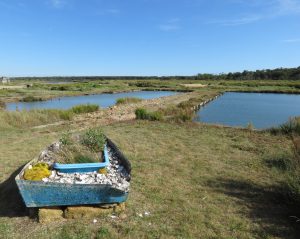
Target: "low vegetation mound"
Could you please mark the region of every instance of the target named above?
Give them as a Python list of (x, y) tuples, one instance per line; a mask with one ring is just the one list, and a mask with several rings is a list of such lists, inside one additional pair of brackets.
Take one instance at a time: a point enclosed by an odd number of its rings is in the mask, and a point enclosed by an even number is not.
[(273, 165), (283, 171), (285, 175), (286, 181), (286, 185), (287, 191), (291, 199), (300, 204), (300, 117), (296, 117), (289, 120), (289, 121), (283, 124), (278, 127), (270, 129), (271, 134), (278, 135), (287, 135), (291, 140), (293, 144), (293, 155), (285, 155), (282, 157), (273, 160)]
[(150, 120), (152, 121), (156, 120), (158, 121), (179, 122), (184, 122), (191, 121), (194, 119), (196, 106), (208, 99), (208, 95), (203, 95), (205, 96), (194, 98), (190, 98), (189, 100), (185, 101), (182, 102), (177, 105), (167, 106), (169, 107), (162, 108), (154, 112), (149, 112), (145, 109), (143, 108), (139, 108), (135, 110), (136, 119), (146, 120)]
[(141, 101), (142, 101), (142, 99), (134, 97), (123, 97), (125, 98), (121, 98), (117, 99), (116, 103), (117, 105), (124, 104), (133, 103), (137, 103)]
[(99, 105), (93, 104), (84, 104), (82, 105), (78, 105), (71, 108), (71, 111), (76, 114), (87, 113), (94, 112), (99, 110)]
[(278, 127), (274, 127), (269, 130), (271, 133), (276, 135), (278, 134), (291, 135), (289, 136), (296, 135), (300, 135), (300, 117), (294, 117), (296, 118), (292, 118), (287, 122), (283, 124)]
[(145, 109), (143, 108), (139, 108), (135, 110), (136, 119), (145, 120), (155, 121), (159, 121), (163, 119), (162, 115), (161, 113), (157, 111), (153, 112), (149, 112)]
[(43, 101), (43, 99), (38, 97), (31, 96), (27, 96), (25, 97), (24, 97), (20, 100), (23, 102), (32, 102)]
[(106, 139), (101, 129), (88, 129), (84, 134), (77, 136), (72, 136), (68, 133), (63, 135), (60, 140), (61, 146), (62, 144), (61, 150), (58, 151), (55, 156), (56, 162), (61, 163), (67, 164), (78, 163), (94, 163), (103, 161), (103, 152)]

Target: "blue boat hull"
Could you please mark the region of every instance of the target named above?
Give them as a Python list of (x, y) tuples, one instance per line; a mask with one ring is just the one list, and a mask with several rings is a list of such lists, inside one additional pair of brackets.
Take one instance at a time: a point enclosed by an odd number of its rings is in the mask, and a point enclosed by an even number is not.
[(128, 193), (115, 189), (108, 185), (91, 185), (72, 184), (50, 183), (39, 182), (16, 179), (17, 184), (23, 199), (27, 207), (35, 207), (58, 206), (81, 205), (103, 204), (114, 203), (120, 203), (126, 201), (128, 196)]
[[(26, 207), (32, 208), (33, 207), (47, 207), (60, 206), (83, 205), (108, 204), (115, 203), (120, 203), (126, 201), (128, 197), (128, 193), (114, 188), (110, 185), (98, 184), (71, 184), (36, 181), (24, 180), (22, 176), (24, 174), (24, 170), (30, 165), (38, 161), (35, 159), (25, 165), (22, 171), (16, 176), (15, 180)], [(122, 164), (130, 174), (131, 170), (131, 164), (114, 143), (109, 139), (107, 139), (107, 144), (113, 150)]]

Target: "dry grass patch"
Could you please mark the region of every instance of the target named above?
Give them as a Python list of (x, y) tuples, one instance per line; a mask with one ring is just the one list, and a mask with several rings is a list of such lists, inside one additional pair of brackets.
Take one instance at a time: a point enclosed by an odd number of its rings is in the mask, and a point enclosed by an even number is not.
[(179, 84), (182, 86), (189, 88), (203, 88), (208, 86), (205, 84)]
[[(9, 219), (5, 218), (9, 210), (14, 210), (16, 205), (12, 202), (9, 206), (6, 197), (1, 198), (1, 207), (6, 207), (6, 214), (0, 209), (0, 227), (6, 232), (10, 230), (16, 232), (6, 237), (10, 238), (23, 238), (30, 235), (30, 238), (96, 238), (101, 236), (107, 238), (200, 238), (295, 238), (299, 237), (298, 226), (289, 216), (298, 215), (296, 209), (285, 202), (283, 183), (285, 179), (283, 174), (278, 170), (271, 169), (264, 161), (267, 156), (276, 155), (280, 153), (293, 154), (291, 141), (282, 135), (274, 136), (269, 134), (228, 128), (218, 128), (194, 123), (184, 124), (172, 124), (159, 122), (138, 121), (110, 125), (103, 128), (106, 135), (114, 140), (132, 163), (132, 186), (124, 219), (112, 219), (104, 215), (95, 225), (89, 220), (69, 221), (59, 225), (53, 224), (42, 227), (24, 218), (13, 217)], [(8, 140), (13, 143), (15, 139), (21, 140), (21, 144), (11, 144), (8, 148), (0, 145), (0, 152), (6, 155), (20, 147), (27, 148), (27, 157), (20, 157), (23, 152), (11, 153), (11, 158), (1, 158), (1, 165), (14, 164), (15, 168), (25, 162), (38, 152), (40, 147), (52, 140), (45, 135), (35, 131), (35, 137), (25, 132), (23, 136), (16, 132), (12, 132)], [(17, 228), (26, 222), (26, 230), (18, 231)], [(2, 181), (9, 176), (9, 172), (5, 172)], [(151, 212), (147, 217), (144, 212)], [(1, 183), (0, 192), (4, 188)]]
[(3, 89), (23, 89), (28, 87), (25, 85), (0, 85), (0, 90)]

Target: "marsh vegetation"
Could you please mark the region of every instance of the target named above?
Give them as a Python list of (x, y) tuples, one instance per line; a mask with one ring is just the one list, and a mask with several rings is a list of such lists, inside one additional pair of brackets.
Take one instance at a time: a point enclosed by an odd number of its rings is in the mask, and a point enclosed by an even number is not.
[[(299, 199), (300, 192), (298, 119), (275, 130), (253, 131), (250, 127), (241, 129), (191, 122), (194, 106), (217, 95), (221, 92), (234, 90), (299, 92), (299, 82), (275, 81), (196, 81), (208, 87), (193, 88), (194, 94), (171, 96), (172, 101), (164, 101), (164, 105), (155, 102), (147, 104), (142, 102), (118, 105), (115, 110), (134, 109), (129, 113), (137, 116), (138, 120), (129, 120), (118, 123), (119, 117), (101, 121), (104, 116), (117, 112), (112, 109), (102, 109), (98, 110), (94, 107), (73, 110), (42, 110), (9, 112), (0, 110), (0, 234), (8, 238), (102, 238), (158, 238), (162, 237), (173, 238), (196, 238), (200, 235), (204, 238), (298, 238), (300, 234), (298, 220), (300, 216)], [(60, 223), (55, 222), (42, 226), (33, 220), (29, 219), (21, 199), (13, 183), (17, 169), (37, 155), (45, 146), (60, 138), (69, 146), (70, 137), (62, 137), (62, 132), (78, 134), (84, 133), (87, 128), (100, 127), (107, 136), (113, 140), (132, 163), (132, 186), (124, 218), (114, 219), (106, 216), (100, 217), (96, 223), (86, 220), (71, 220)], [(142, 80), (124, 81), (102, 81), (101, 86), (96, 85), (97, 89), (113, 91), (124, 86), (128, 89), (154, 88), (159, 89), (185, 89), (181, 84), (197, 83), (191, 80), (184, 81), (174, 80), (163, 81), (155, 79), (141, 85)], [(44, 87), (49, 94), (48, 87), (39, 82), (33, 89), (10, 92), (10, 98), (39, 91)], [(98, 82), (90, 83), (69, 83), (68, 88), (80, 84), (92, 85)], [(67, 124), (46, 124), (66, 119)], [(153, 114), (159, 114), (158, 120), (152, 121)], [(149, 216), (140, 217), (145, 211), (150, 212)], [(44, 127), (31, 128), (38, 125), (44, 125)], [(75, 93), (67, 90), (66, 95)], [(57, 95), (59, 90), (51, 90)], [(87, 109), (93, 108), (91, 115)], [(94, 145), (92, 139), (88, 145)], [(1, 99), (8, 100), (7, 95)], [(81, 120), (75, 120), (79, 115)]]
[(100, 107), (97, 105), (86, 104), (88, 105), (78, 105), (68, 110), (51, 109), (33, 110), (25, 111), (27, 110), (17, 111), (6, 111), (4, 110), (0, 111), (0, 128), (4, 129), (7, 128), (23, 128), (32, 127), (40, 125), (53, 123), (62, 120), (66, 120), (71, 121), (75, 114), (79, 114), (93, 112), (97, 111)]
[(68, 132), (63, 134), (60, 138), (61, 147), (59, 151), (55, 153), (54, 158), (55, 156), (55, 162), (64, 164), (81, 163), (95, 163), (103, 161), (103, 154), (104, 146), (106, 142), (106, 139), (101, 129), (97, 128), (93, 129), (91, 128), (80, 134), (74, 135)]
[(124, 104), (133, 103), (137, 103), (141, 101), (142, 99), (134, 97), (123, 97), (125, 98), (121, 98), (117, 99), (116, 103), (117, 105)]

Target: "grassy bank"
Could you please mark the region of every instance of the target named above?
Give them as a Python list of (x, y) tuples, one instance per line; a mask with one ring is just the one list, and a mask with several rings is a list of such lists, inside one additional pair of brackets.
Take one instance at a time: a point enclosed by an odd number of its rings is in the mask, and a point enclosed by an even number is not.
[(117, 105), (124, 104), (133, 103), (137, 103), (141, 101), (143, 99), (132, 97), (123, 97), (125, 98), (121, 98), (117, 99), (116, 103)]
[(296, 135), (300, 135), (300, 117), (296, 117), (289, 120), (289, 121), (283, 124), (278, 127), (274, 127), (268, 130), (271, 132), (271, 133), (276, 135), (279, 134), (287, 135), (291, 136)]
[(207, 91), (205, 92), (199, 92), (196, 97), (192, 97), (185, 101), (183, 101), (177, 104), (172, 104), (166, 107), (162, 107), (155, 111), (149, 111), (143, 108), (139, 108), (135, 110), (136, 119), (156, 121), (175, 122), (185, 122), (193, 120), (197, 109), (198, 109), (200, 104), (205, 104), (217, 97), (221, 93), (214, 91)]
[(86, 105), (79, 105), (75, 106), (68, 110), (47, 109), (39, 110), (33, 110), (25, 111), (27, 110), (19, 111), (3, 111), (5, 110), (0, 111), (0, 129), (15, 128), (26, 128), (40, 125), (53, 123), (62, 120), (71, 120), (75, 114), (79, 114), (93, 112), (97, 111), (100, 107), (97, 105), (88, 104)]
[(271, 165), (279, 170), (284, 174), (286, 179), (286, 183), (285, 187), (288, 189), (290, 198), (296, 202), (300, 204), (300, 117), (296, 117), (291, 119), (287, 122), (277, 127), (274, 127), (268, 130), (271, 134), (276, 135), (283, 135), (289, 138), (293, 144), (292, 151), (293, 149), (293, 154), (288, 156), (280, 154), (271, 162)]
[[(55, 223), (42, 226), (24, 216), (23, 207), (4, 181), (20, 166), (38, 154), (39, 150), (59, 136), (65, 128), (54, 127), (41, 130), (15, 130), (1, 134), (0, 153), (1, 174), (0, 197), (0, 232), (8, 238), (118, 238), (200, 238), (237, 238), (297, 238), (299, 225), (289, 216), (299, 215), (298, 208), (286, 200), (285, 174), (270, 163), (279, 155), (287, 157), (293, 155), (292, 144), (287, 136), (280, 135), (274, 136), (267, 132), (262, 133), (245, 130), (207, 126), (195, 123), (178, 124), (144, 121), (135, 121), (115, 124), (103, 127), (104, 132), (117, 143), (130, 160), (133, 168), (132, 185), (125, 219), (114, 219), (107, 217), (100, 218), (95, 224), (88, 220), (72, 220), (61, 223)], [(146, 211), (150, 211), (150, 216), (139, 217)]]

